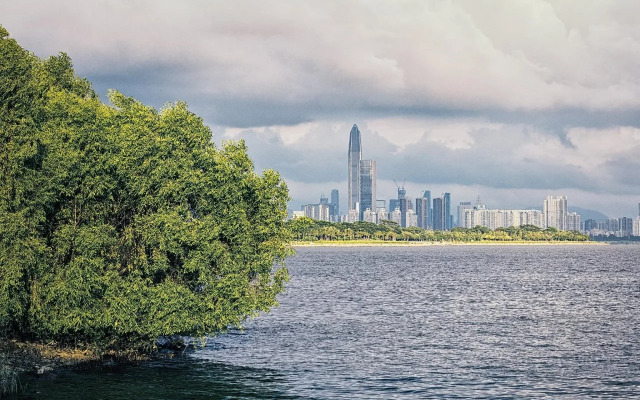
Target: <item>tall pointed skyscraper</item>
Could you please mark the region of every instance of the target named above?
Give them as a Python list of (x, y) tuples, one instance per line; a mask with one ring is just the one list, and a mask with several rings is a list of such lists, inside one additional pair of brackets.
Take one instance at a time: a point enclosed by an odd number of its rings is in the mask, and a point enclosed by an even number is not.
[(348, 156), (348, 206), (349, 210), (356, 210), (360, 200), (360, 163), (362, 156), (362, 152), (360, 132), (356, 124), (354, 124), (350, 132)]

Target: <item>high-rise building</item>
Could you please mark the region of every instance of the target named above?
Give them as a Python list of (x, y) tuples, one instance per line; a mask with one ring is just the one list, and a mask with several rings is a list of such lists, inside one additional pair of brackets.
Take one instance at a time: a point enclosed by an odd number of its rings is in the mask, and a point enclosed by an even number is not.
[(332, 206), (332, 220), (335, 222), (339, 222), (340, 215), (339, 202), (339, 193), (338, 189), (332, 189), (331, 194), (331, 201), (330, 205)]
[(462, 227), (464, 227), (465, 218), (464, 214), (465, 210), (471, 210), (473, 209), (472, 202), (468, 201), (470, 202), (460, 202), (458, 208), (458, 217), (457, 226)]
[(453, 217), (451, 213), (451, 197), (450, 193), (444, 193), (443, 197), (445, 217), (446, 230), (449, 230), (453, 228)]
[(628, 217), (622, 217), (618, 219), (619, 221), (618, 226), (619, 224), (619, 234), (618, 236), (622, 237), (626, 237), (632, 235), (633, 229), (633, 219)]
[(567, 213), (567, 221), (566, 230), (569, 231), (580, 231), (581, 225), (581, 219), (580, 215), (575, 212), (570, 212), (572, 213)]
[(399, 208), (395, 208), (390, 214), (389, 212), (389, 219), (399, 225), (401, 225), (401, 212)]
[(638, 217), (640, 217), (640, 203), (638, 203)]
[(376, 162), (373, 160), (360, 160), (360, 211), (361, 215), (359, 219), (363, 220), (363, 214), (368, 209), (375, 213), (376, 209)]
[(424, 197), (420, 197), (415, 199), (415, 211), (417, 219), (417, 226), (427, 230), (428, 226), (429, 214), (428, 199)]
[(368, 208), (364, 211), (362, 221), (367, 222), (373, 223), (377, 223), (377, 216), (376, 212), (371, 210), (371, 209)]
[(567, 203), (567, 196), (548, 196), (543, 203), (543, 212), (545, 220), (545, 227), (552, 227), (562, 231), (567, 230), (567, 216), (568, 212)]
[(348, 210), (355, 210), (360, 200), (360, 163), (362, 156), (362, 152), (360, 132), (356, 124), (354, 124), (350, 132), (348, 155)]
[(433, 229), (442, 231), (446, 230), (446, 221), (445, 212), (444, 201), (443, 197), (433, 198)]
[(405, 217), (406, 223), (406, 227), (416, 227), (417, 225), (417, 216), (415, 212), (411, 209), (408, 209)]
[(640, 236), (640, 215), (634, 219), (633, 224), (633, 230), (632, 232), (633, 236)]
[(378, 208), (376, 217), (377, 223), (379, 223), (384, 220), (389, 220), (389, 214), (383, 206), (382, 208)]
[(433, 218), (432, 214), (433, 214), (431, 206), (432, 202), (431, 197), (431, 191), (429, 190), (425, 190), (423, 194), (423, 197), (427, 199), (427, 210), (428, 218), (427, 225), (424, 227), (431, 229), (433, 225)]

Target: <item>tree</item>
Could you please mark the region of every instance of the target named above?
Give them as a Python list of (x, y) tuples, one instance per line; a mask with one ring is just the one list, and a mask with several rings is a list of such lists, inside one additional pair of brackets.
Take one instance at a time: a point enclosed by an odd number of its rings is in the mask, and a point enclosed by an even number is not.
[(256, 175), (243, 142), (226, 142), (217, 148), (211, 141), (211, 130), (181, 102), (167, 105), (161, 112), (114, 91), (110, 93), (111, 107), (100, 102), (87, 81), (76, 77), (69, 58), (64, 54), (42, 61), (25, 51), (0, 26), (0, 159), (0, 332), (1, 336), (37, 340), (54, 340), (60, 343), (85, 342), (105, 350), (133, 348), (149, 352), (158, 336), (178, 334), (201, 336), (219, 332), (273, 306), (288, 276), (285, 267), (274, 270), (274, 262), (281, 264), (290, 252), (290, 233), (285, 227), (287, 188), (276, 172), (268, 170)]

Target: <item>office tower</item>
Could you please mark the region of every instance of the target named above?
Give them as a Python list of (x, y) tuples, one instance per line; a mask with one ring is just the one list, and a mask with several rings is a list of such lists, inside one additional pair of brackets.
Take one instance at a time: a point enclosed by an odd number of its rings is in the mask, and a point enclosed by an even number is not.
[(354, 124), (350, 132), (348, 155), (348, 211), (356, 210), (357, 205), (360, 201), (360, 163), (362, 156), (362, 152), (360, 132), (356, 124)]
[(386, 200), (382, 199), (377, 199), (376, 202), (376, 210), (378, 210), (382, 209), (386, 210)]
[(438, 197), (433, 199), (433, 230), (446, 230), (446, 226), (444, 214), (444, 207), (442, 198)]
[(327, 197), (323, 194), (321, 194), (319, 205), (320, 204), (328, 206), (329, 205), (329, 201)]
[(406, 219), (408, 208), (409, 210), (408, 203), (406, 196), (406, 190), (402, 187), (398, 187), (398, 197), (397, 208), (399, 208), (401, 220), (400, 225), (403, 227), (407, 227), (407, 219)]
[(445, 216), (445, 222), (446, 230), (448, 230), (452, 229), (453, 225), (453, 217), (451, 213), (451, 202), (450, 193), (444, 193), (443, 198), (443, 204)]
[(334, 222), (339, 222), (340, 213), (339, 204), (339, 193), (338, 189), (332, 189), (331, 194), (331, 203), (333, 210), (333, 216)]
[(460, 202), (458, 208), (458, 217), (457, 226), (461, 227), (465, 227), (465, 210), (472, 210), (473, 208), (472, 203), (470, 202)]
[(415, 211), (417, 219), (417, 226), (427, 230), (428, 226), (428, 220), (429, 215), (428, 208), (429, 210), (428, 203), (428, 199), (424, 197), (415, 199)]
[(545, 220), (545, 227), (552, 227), (562, 231), (567, 230), (567, 215), (568, 211), (567, 204), (567, 196), (548, 196), (543, 203), (543, 212)]
[(432, 210), (431, 205), (432, 200), (431, 199), (431, 194), (430, 190), (425, 190), (423, 193), (423, 198), (427, 199), (427, 211), (428, 219), (427, 224), (424, 228), (432, 228), (433, 224)]
[(360, 160), (360, 220), (363, 220), (364, 212), (368, 209), (374, 213), (376, 210), (376, 162), (373, 160)]

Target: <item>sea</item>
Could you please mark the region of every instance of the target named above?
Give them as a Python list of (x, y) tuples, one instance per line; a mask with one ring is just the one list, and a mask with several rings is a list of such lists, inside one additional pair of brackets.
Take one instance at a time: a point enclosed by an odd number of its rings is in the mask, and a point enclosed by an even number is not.
[(640, 398), (640, 245), (511, 245), (457, 246), (337, 247), (302, 247), (285, 262), (291, 277), (277, 307), (246, 322), (243, 329), (232, 329), (170, 358), (130, 365), (109, 365), (88, 369), (59, 371), (39, 377), (23, 377), (19, 393), (10, 399), (463, 399), (613, 399)]

